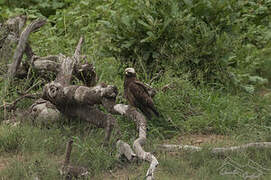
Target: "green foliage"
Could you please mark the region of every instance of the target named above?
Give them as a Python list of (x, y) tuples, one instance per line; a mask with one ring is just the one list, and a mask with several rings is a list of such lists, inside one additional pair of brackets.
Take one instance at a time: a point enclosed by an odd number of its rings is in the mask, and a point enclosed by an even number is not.
[(74, 149), (77, 150), (73, 155), (74, 159), (73, 157), (74, 164), (78, 164), (82, 166), (87, 167), (90, 171), (92, 175), (96, 175), (101, 172), (103, 171), (112, 169), (116, 162), (116, 158), (112, 154), (116, 152), (110, 152), (110, 149), (105, 147), (101, 146), (103, 139), (103, 138), (98, 142), (97, 143), (97, 139), (91, 138), (81, 138), (75, 137), (74, 140), (75, 141), (74, 145)]
[(13, 129), (12, 129), (9, 127), (5, 126), (1, 126), (0, 129), (0, 152), (15, 152), (20, 148), (23, 138), (23, 136), (19, 128)]
[(178, 131), (185, 132), (215, 133), (222, 134), (229, 134), (238, 129), (241, 129), (249, 124), (249, 126), (255, 125), (260, 123), (260, 126), (269, 126), (270, 116), (269, 117), (270, 110), (267, 108), (269, 103), (267, 99), (251, 95), (246, 93), (235, 95), (223, 92), (223, 90), (219, 90), (208, 87), (195, 87), (191, 82), (187, 80), (187, 76), (179, 77), (174, 77), (174, 73), (168, 71), (160, 80), (158, 89), (164, 89), (164, 92), (159, 92), (155, 97), (154, 101), (156, 102), (160, 112), (164, 115), (164, 126), (159, 124), (154, 127), (165, 127), (161, 132), (168, 130), (170, 133), (170, 127), (175, 127), (174, 132)]
[(133, 3), (126, 3), (126, 1), (121, 1), (112, 5), (111, 9), (106, 9), (111, 15), (108, 20), (99, 21), (104, 25), (104, 33), (107, 38), (106, 50), (119, 60), (122, 64), (135, 66), (139, 71), (149, 75), (160, 70), (168, 66), (177, 71), (184, 70), (191, 73), (195, 81), (202, 75), (203, 80), (210, 82), (218, 80), (222, 81), (227, 78), (227, 60), (226, 56), (228, 56), (234, 43), (227, 34), (216, 27), (199, 18), (202, 16), (198, 10), (195, 15), (191, 14), (198, 4), (188, 10), (184, 4), (174, 0), (166, 1), (133, 1)]
[[(19, 8), (16, 10), (21, 11), (21, 13), (37, 12), (35, 13), (48, 17), (55, 14), (57, 9), (63, 8), (66, 5), (64, 4), (68, 5), (68, 1), (66, 0), (26, 0), (22, 1), (18, 0), (2, 0), (0, 3), (2, 6), (10, 8)], [(28, 9), (27, 10), (27, 11), (24, 10)]]
[(243, 48), (252, 43), (262, 48), (270, 41), (266, 35), (271, 33), (267, 26), (270, 19), (270, 1), (264, 1), (260, 3), (254, 1), (247, 2), (233, 0), (229, 1), (206, 1), (208, 0), (194, 1), (186, 0), (181, 2), (176, 0), (164, 1), (153, 1), (145, 0), (129, 2), (123, 1), (114, 2), (112, 5), (103, 7), (104, 14), (110, 13), (110, 17), (106, 16), (99, 22), (103, 25), (102, 32), (105, 37), (104, 50), (118, 60), (125, 66), (133, 66), (146, 77), (150, 78), (154, 73), (169, 66), (180, 75), (180, 71), (189, 72), (193, 81), (197, 83), (202, 82), (216, 84), (220, 84), (242, 87), (241, 83), (248, 83), (238, 74), (257, 69), (255, 64), (264, 61), (261, 56), (257, 61), (246, 60), (253, 53), (260, 54), (256, 47), (244, 52)]
[(32, 179), (41, 178), (46, 180), (55, 179), (61, 179), (61, 177), (58, 171), (57, 166), (58, 166), (55, 160), (56, 159), (49, 159), (47, 155), (40, 153), (27, 157), (23, 157), (23, 159), (17, 159), (12, 161), (10, 165), (10, 168), (7, 168), (0, 172), (0, 176), (5, 180), (10, 179), (15, 180), (28, 179)]

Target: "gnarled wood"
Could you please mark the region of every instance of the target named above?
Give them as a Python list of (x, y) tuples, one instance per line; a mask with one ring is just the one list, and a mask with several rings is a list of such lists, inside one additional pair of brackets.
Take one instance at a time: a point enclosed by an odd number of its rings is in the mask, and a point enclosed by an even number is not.
[[(131, 119), (136, 123), (139, 133), (139, 137), (135, 140), (133, 144), (133, 148), (138, 158), (146, 161), (150, 162), (150, 166), (146, 174), (146, 179), (149, 180), (154, 179), (154, 174), (155, 170), (159, 163), (158, 162), (155, 156), (154, 156), (149, 152), (145, 152), (143, 148), (142, 147), (146, 141), (146, 120), (143, 114), (139, 113), (134, 107), (128, 105), (118, 104), (114, 106), (114, 110), (118, 113), (122, 115), (126, 116)], [(117, 144), (119, 149), (122, 150), (118, 153), (125, 155), (128, 160), (133, 156), (133, 152), (127, 143), (125, 143), (119, 140)]]

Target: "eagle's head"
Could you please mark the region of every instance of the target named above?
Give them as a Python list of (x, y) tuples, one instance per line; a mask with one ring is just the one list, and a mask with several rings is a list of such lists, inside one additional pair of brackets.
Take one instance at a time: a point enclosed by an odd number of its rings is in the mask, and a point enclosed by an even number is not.
[(135, 72), (134, 68), (126, 68), (125, 71), (125, 76), (128, 77), (135, 77), (136, 76), (136, 72)]

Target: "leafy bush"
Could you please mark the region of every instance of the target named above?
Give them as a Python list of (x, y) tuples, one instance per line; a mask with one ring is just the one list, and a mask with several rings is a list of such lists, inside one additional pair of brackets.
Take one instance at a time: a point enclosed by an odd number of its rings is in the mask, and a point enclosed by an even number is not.
[[(203, 0), (187, 0), (179, 1), (175, 0), (165, 1), (160, 0), (156, 1), (143, 0), (130, 2), (124, 1), (115, 2), (100, 9), (106, 15), (100, 22), (103, 26), (101, 35), (104, 37), (104, 50), (109, 55), (113, 55), (124, 67), (133, 66), (137, 68), (145, 77), (150, 78), (153, 74), (170, 66), (171, 69), (175, 70), (177, 75), (187, 71), (191, 74), (190, 78), (196, 83), (200, 82), (229, 85), (238, 87), (242, 87), (242, 83), (248, 83), (240, 74), (252, 73), (252, 77), (256, 75), (260, 76), (263, 74), (255, 73), (256, 68), (263, 65), (253, 66), (257, 63), (264, 64), (261, 55), (256, 61), (248, 58), (256, 58), (250, 54), (260, 54), (258, 48), (264, 48), (270, 41), (270, 31), (267, 26), (271, 16), (267, 13), (271, 10), (270, 1), (241, 1), (233, 0), (229, 1)], [(256, 44), (248, 51), (243, 51), (251, 44)]]
[[(105, 49), (117, 59), (125, 66), (131, 65), (136, 67), (142, 72), (150, 75), (168, 66), (177, 71), (183, 70), (187, 72), (191, 72), (193, 78), (196, 82), (198, 77), (202, 77), (205, 82), (210, 82), (223, 81), (229, 77), (227, 73), (227, 61), (234, 43), (229, 35), (222, 30), (223, 27), (219, 27), (209, 23), (205, 20), (200, 18), (205, 14), (201, 14), (201, 10), (205, 12), (207, 7), (203, 7), (204, 3), (194, 3), (188, 8), (185, 4), (175, 0), (165, 1), (160, 0), (156, 1), (146, 1), (133, 1), (132, 3), (124, 1), (117, 2), (112, 5), (111, 9), (105, 9), (111, 13), (110, 19), (101, 21), (104, 26), (104, 33), (108, 40)], [(216, 17), (217, 13), (212, 14)], [(211, 8), (216, 9), (216, 7)]]
[(2, 0), (0, 3), (2, 5), (11, 8), (21, 8), (21, 10), (25, 9), (32, 10), (38, 10), (41, 15), (48, 17), (55, 14), (57, 9), (62, 8), (65, 6), (65, 2), (67, 6), (69, 1), (65, 0), (26, 0), (22, 1), (18, 0)]

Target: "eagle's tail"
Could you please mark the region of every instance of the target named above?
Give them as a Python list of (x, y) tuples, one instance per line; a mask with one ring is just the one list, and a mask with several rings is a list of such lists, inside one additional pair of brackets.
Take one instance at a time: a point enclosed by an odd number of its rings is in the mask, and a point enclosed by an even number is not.
[(143, 113), (147, 118), (148, 119), (150, 120), (152, 117), (151, 110), (150, 112), (148, 108), (142, 108), (141, 110)]
[(152, 110), (157, 117), (160, 117), (160, 115), (158, 111), (154, 108)]

